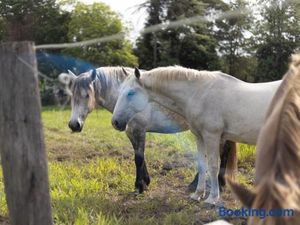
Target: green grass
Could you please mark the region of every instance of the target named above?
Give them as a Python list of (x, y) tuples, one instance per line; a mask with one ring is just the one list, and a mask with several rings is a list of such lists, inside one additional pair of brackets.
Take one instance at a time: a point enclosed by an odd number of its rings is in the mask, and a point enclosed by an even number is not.
[[(134, 225), (147, 224), (198, 224), (211, 221), (218, 218), (217, 213), (213, 210), (206, 209), (203, 203), (194, 202), (190, 200), (186, 187), (193, 178), (195, 170), (193, 155), (196, 151), (193, 136), (188, 132), (170, 135), (164, 134), (147, 134), (146, 151), (146, 158), (150, 175), (152, 180), (148, 191), (141, 195), (137, 196), (132, 193), (134, 189), (135, 171), (132, 148), (124, 132), (118, 132), (111, 127), (111, 114), (104, 110), (96, 110), (88, 116), (83, 131), (79, 133), (71, 133), (67, 125), (70, 114), (70, 109), (44, 108), (42, 114), (49, 165), (49, 175), (53, 214), (55, 224), (93, 224), (97, 225), (122, 224)], [(247, 165), (244, 173), (238, 176), (244, 183), (248, 184), (246, 175), (253, 164), (254, 148), (241, 144), (239, 154), (240, 166)], [(7, 217), (7, 211), (2, 181), (0, 187), (0, 215)], [(222, 196), (227, 206), (232, 207), (238, 207), (238, 204), (227, 190)], [(171, 165), (171, 170), (165, 170), (166, 165)], [(234, 220), (236, 224), (241, 224), (240, 220)]]
[(239, 147), (238, 157), (239, 161), (239, 165), (241, 166), (245, 166), (245, 164), (252, 165), (254, 165), (253, 164), (255, 160), (255, 146), (252, 145), (240, 144)]

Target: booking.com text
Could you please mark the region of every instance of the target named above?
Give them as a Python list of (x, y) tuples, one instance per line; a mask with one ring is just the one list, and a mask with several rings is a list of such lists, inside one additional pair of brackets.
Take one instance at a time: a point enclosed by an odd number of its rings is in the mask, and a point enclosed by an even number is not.
[(263, 219), (270, 216), (271, 217), (289, 217), (294, 216), (294, 210), (292, 209), (269, 209), (271, 210), (263, 209), (241, 208), (239, 209), (231, 209), (223, 207), (220, 207), (218, 212), (220, 217), (258, 217), (262, 219)]

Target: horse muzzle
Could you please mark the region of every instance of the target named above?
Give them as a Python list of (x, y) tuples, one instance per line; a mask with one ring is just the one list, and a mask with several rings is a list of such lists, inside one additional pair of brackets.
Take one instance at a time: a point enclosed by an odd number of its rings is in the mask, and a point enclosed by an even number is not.
[(70, 129), (74, 132), (81, 132), (82, 129), (82, 125), (77, 121), (70, 121), (68, 125)]
[(124, 131), (126, 128), (126, 123), (121, 123), (120, 121), (116, 120), (113, 119), (112, 122), (113, 127), (116, 129), (120, 131)]

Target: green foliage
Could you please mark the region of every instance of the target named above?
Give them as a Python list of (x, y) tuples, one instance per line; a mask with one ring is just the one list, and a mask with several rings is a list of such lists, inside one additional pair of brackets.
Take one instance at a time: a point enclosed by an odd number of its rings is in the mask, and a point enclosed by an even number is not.
[(14, 20), (15, 21), (23, 21), (27, 19), (27, 17), (41, 11), (43, 7), (47, 8), (47, 7), (55, 2), (56, 1), (50, 0), (2, 0), (0, 3), (0, 13), (2, 16), (10, 21)]
[(38, 44), (43, 43), (55, 43), (59, 42), (66, 41), (66, 31), (67, 33), (66, 25), (68, 21), (68, 12), (61, 12), (58, 6), (54, 0), (4, 0), (0, 2), (0, 16), (4, 20), (6, 30), (7, 30), (5, 39), (11, 41), (30, 40), (34, 41)]
[[(67, 42), (68, 25), (70, 18), (69, 13), (61, 10), (55, 0), (17, 0), (19, 1), (11, 0), (0, 1), (0, 41), (16, 41), (29, 40), (34, 41), (36, 45), (42, 44)], [(53, 63), (50, 57), (39, 57), (42, 55), (60, 54), (60, 50), (47, 51), (37, 50), (37, 56), (38, 70), (46, 76), (56, 78), (59, 73), (64, 71), (64, 67), (59, 69), (54, 65), (58, 62)], [(44, 80), (40, 78), (40, 86), (42, 101), (46, 104), (54, 104), (53, 82), (49, 84)]]
[[(219, 0), (209, 1), (205, 0), (199, 1), (192, 1), (182, 0), (178, 1), (154, 0), (149, 0), (143, 5), (147, 10), (149, 16), (145, 26), (147, 27), (153, 25), (195, 16), (209, 16), (225, 12), (226, 16), (215, 21), (201, 22), (191, 25), (186, 25), (170, 29), (166, 29), (153, 33), (143, 34), (137, 39), (135, 53), (139, 58), (139, 63), (141, 68), (150, 69), (159, 66), (165, 66), (177, 64), (192, 68), (213, 70), (222, 68), (221, 70), (240, 79), (253, 82), (262, 81), (267, 81), (280, 79), (287, 69), (287, 63), (290, 55), (298, 49), (300, 45), (300, 30), (299, 15), (300, 5), (297, 1), (279, 0), (258, 0), (250, 6), (249, 2), (243, 0), (223, 1)], [(253, 6), (257, 10), (254, 15), (249, 8)]]
[(201, 70), (203, 69), (214, 70), (219, 67), (217, 54), (215, 53), (216, 42), (208, 36), (202, 34), (193, 33), (186, 35), (183, 39), (181, 44), (181, 48), (179, 52), (179, 58), (181, 65), (189, 68), (193, 68)]
[(70, 14), (69, 12), (60, 10), (58, 6), (54, 5), (54, 7), (47, 8), (43, 9), (46, 11), (42, 12), (41, 12), (44, 16), (41, 17), (44, 19), (37, 20), (34, 26), (34, 40), (36, 45), (40, 44), (59, 43), (63, 43), (67, 42), (68, 38), (67, 39), (68, 29), (68, 24), (70, 20)]
[(256, 31), (257, 36), (256, 41), (258, 43), (256, 56), (258, 60), (257, 74), (256, 81), (265, 81), (281, 79), (287, 69), (289, 57), (298, 47), (299, 50), (300, 40), (300, 18), (298, 12), (300, 7), (300, 3), (296, 1), (280, 0), (262, 0), (261, 3), (263, 5), (262, 18), (258, 23), (259, 25)]
[[(159, 66), (165, 66), (177, 64), (198, 69), (218, 69), (218, 59), (215, 47), (216, 43), (213, 37), (209, 35), (208, 24), (202, 21), (191, 25), (186, 25), (179, 27), (163, 30), (155, 33), (145, 34), (138, 38), (136, 45), (135, 53), (139, 58), (140, 67), (147, 69)], [(146, 27), (160, 23), (178, 20), (195, 16), (205, 15), (205, 10), (207, 5), (200, 1), (186, 1), (188, 0), (173, 1), (149, 0), (145, 6), (149, 14), (148, 20), (145, 25)]]
[(251, 166), (254, 166), (255, 156), (256, 149), (255, 146), (243, 144), (239, 144), (238, 149), (238, 159), (239, 165), (244, 165), (248, 163), (251, 163)]
[[(95, 3), (91, 5), (87, 5), (82, 3), (77, 3), (74, 10), (72, 12), (71, 20), (68, 27), (69, 29), (68, 35), (69, 41), (74, 42), (82, 41), (102, 37), (111, 35), (126, 31), (122, 24), (118, 14), (114, 12), (106, 5), (102, 3)], [(124, 38), (120, 40), (113, 40), (108, 42), (102, 43), (70, 49), (65, 49), (64, 53), (68, 54), (74, 57), (80, 58), (100, 66), (116, 65), (131, 66), (135, 66), (137, 62), (136, 58), (131, 52), (131, 44)]]
[[(225, 11), (227, 16), (215, 21), (200, 21), (196, 23), (169, 29), (163, 29), (154, 33), (142, 34), (137, 40), (133, 56), (132, 45), (126, 38), (72, 49), (58, 50), (37, 51), (38, 59), (38, 69), (43, 73), (53, 78), (70, 68), (75, 68), (79, 71), (83, 71), (77, 58), (91, 63), (86, 70), (94, 66), (120, 65), (127, 66), (137, 66), (137, 55), (140, 67), (150, 69), (159, 66), (167, 66), (177, 64), (201, 70), (202, 69), (214, 70), (218, 69), (244, 80), (253, 81), (266, 81), (280, 79), (287, 69), (289, 56), (300, 48), (300, 5), (299, 1), (279, 0), (257, 0), (249, 5), (246, 0), (234, 0), (230, 1), (216, 0), (148, 0), (140, 6), (146, 8), (148, 16), (145, 27), (157, 24), (198, 16), (209, 18)], [(121, 24), (120, 16), (103, 3), (95, 3), (91, 5), (86, 5), (77, 0), (2, 0), (0, 4), (0, 41), (33, 40), (37, 44), (70, 42), (81, 41), (122, 33), (126, 34), (128, 30)], [(65, 53), (66, 57), (59, 59), (60, 63), (51, 59), (51, 54), (60, 54)], [(50, 90), (47, 86), (54, 84), (42, 81), (43, 90)], [(253, 6), (257, 9), (254, 17), (248, 9)], [(75, 57), (73, 64), (66, 61), (69, 56)], [(48, 91), (41, 94), (48, 99)]]
[(50, 88), (45, 87), (45, 85), (41, 84), (40, 85), (40, 94), (41, 102), (43, 106), (50, 105), (54, 105), (56, 104), (55, 99), (53, 92), (54, 91)]
[[(225, 56), (221, 58), (221, 67), (223, 72), (227, 73), (236, 77), (244, 81), (250, 82), (254, 82), (255, 80), (255, 75), (257, 67), (257, 58), (251, 55), (249, 56), (244, 55), (246, 56), (232, 57), (236, 59), (235, 60), (231, 65), (228, 63), (228, 57)], [(232, 74), (228, 71), (235, 71)]]
[(232, 12), (230, 16), (216, 20), (216, 25), (217, 29), (215, 33), (215, 36), (218, 41), (218, 48), (222, 56), (224, 63), (222, 67), (223, 71), (229, 74), (240, 78), (244, 77), (241, 73), (247, 74), (250, 71), (245, 71), (241, 65), (247, 63), (245, 62), (248, 58), (244, 56), (249, 52), (247, 48), (249, 47), (249, 38), (246, 37), (247, 33), (251, 30), (251, 25), (253, 20), (252, 16), (249, 12), (245, 13), (246, 8), (248, 7), (247, 3), (243, 0), (230, 1), (230, 2), (227, 6), (228, 10), (227, 11), (228, 13)]
[[(136, 46), (137, 46), (134, 50), (134, 52), (138, 57), (139, 66), (144, 69), (150, 69), (155, 67), (161, 63), (162, 59), (160, 58), (164, 58), (169, 60), (169, 56), (163, 57), (163, 49), (169, 48), (166, 44), (161, 37), (162, 32), (156, 32), (154, 33), (146, 33), (140, 36), (136, 41)], [(145, 28), (153, 25), (162, 23), (165, 19), (164, 10), (165, 10), (167, 1), (163, 0), (148, 0), (140, 6), (145, 8), (148, 14), (148, 18), (145, 24)]]

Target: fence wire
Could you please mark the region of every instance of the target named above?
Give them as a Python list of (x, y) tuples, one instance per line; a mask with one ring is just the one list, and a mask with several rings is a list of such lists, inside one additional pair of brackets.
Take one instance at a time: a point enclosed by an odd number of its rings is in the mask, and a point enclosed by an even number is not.
[[(203, 16), (196, 16), (188, 18), (172, 21), (165, 22), (147, 27), (141, 30), (140, 34), (154, 33), (162, 30), (175, 28), (180, 27), (187, 25), (191, 25), (196, 24), (200, 22), (208, 22), (212, 20), (216, 20), (225, 19), (235, 16), (242, 16), (251, 12), (249, 9), (244, 8), (237, 10), (232, 10), (221, 13), (217, 16), (210, 18)], [(57, 43), (39, 45), (35, 46), (35, 49), (53, 49), (70, 48), (86, 46), (96, 44), (103, 43), (124, 38), (125, 34), (124, 31), (116, 34), (88, 40), (84, 41), (77, 42), (71, 43), (65, 43), (55, 44)]]
[[(188, 18), (184, 18), (179, 20), (165, 22), (147, 27), (141, 30), (139, 34), (143, 34), (157, 32), (161, 30), (175, 28), (183, 26), (188, 25), (196, 24), (200, 22), (207, 22), (215, 20), (227, 19), (232, 17), (241, 16), (252, 13), (253, 9), (245, 8), (241, 8), (236, 10), (229, 10), (212, 17), (213, 18), (209, 18), (205, 16), (196, 16)], [(119, 33), (94, 39), (71, 43), (62, 43), (44, 44), (35, 46), (36, 49), (53, 49), (70, 48), (86, 46), (101, 43), (103, 43), (115, 40), (123, 39), (125, 35), (124, 31)], [(284, 4), (300, 4), (299, 0), (287, 0)], [(264, 1), (262, 0), (259, 2), (263, 3)], [(275, 5), (270, 7), (276, 7)]]
[[(241, 8), (236, 10), (229, 10), (224, 12), (218, 13), (217, 11), (214, 15), (208, 16), (196, 16), (188, 18), (184, 18), (179, 20), (165, 22), (147, 27), (141, 30), (140, 33), (141, 34), (153, 33), (168, 29), (176, 28), (188, 25), (194, 25), (199, 23), (203, 23), (210, 22), (218, 20), (227, 19), (234, 17), (242, 16), (253, 13), (253, 9), (247, 8)], [(123, 32), (115, 34), (97, 38), (78, 42), (68, 43), (57, 43), (36, 45), (35, 48), (37, 50), (56, 49), (73, 48), (80, 47), (109, 42), (111, 41), (123, 39), (127, 35)], [(56, 81), (56, 80), (39, 71), (38, 70), (38, 75), (44, 79), (48, 81)], [(287, 4), (300, 4), (299, 0), (288, 0), (284, 2)], [(21, 62), (30, 67), (23, 59), (19, 59)], [(260, 0), (260, 4), (264, 2), (264, 0)], [(270, 7), (276, 7), (275, 5)]]

